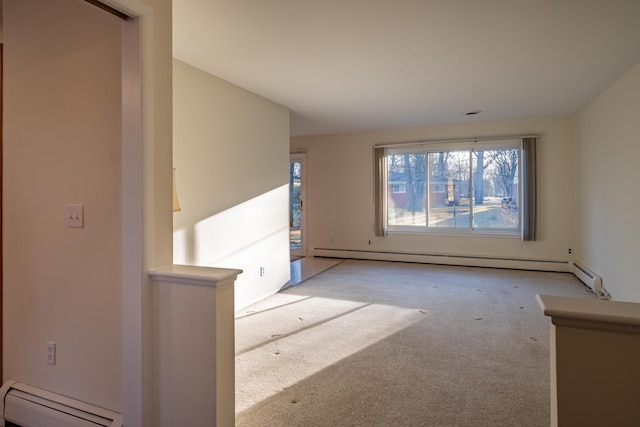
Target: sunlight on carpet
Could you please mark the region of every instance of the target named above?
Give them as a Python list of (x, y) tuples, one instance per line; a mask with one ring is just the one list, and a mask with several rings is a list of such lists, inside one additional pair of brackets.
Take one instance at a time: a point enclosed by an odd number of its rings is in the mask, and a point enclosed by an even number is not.
[[(236, 321), (238, 327), (246, 331), (257, 331), (257, 334), (239, 336), (236, 345), (236, 369), (247, 377), (256, 379), (245, 386), (236, 398), (236, 413), (240, 412), (282, 391), (283, 387), (289, 387), (425, 318), (427, 314), (424, 310), (401, 308), (395, 306), (297, 295), (280, 295), (270, 299), (267, 306), (254, 305), (242, 311)], [(278, 308), (279, 322), (270, 321), (274, 307)], [(277, 377), (277, 383), (268, 379)], [(270, 357), (265, 358), (265, 351)], [(385, 319), (385, 323), (378, 320)]]
[(536, 294), (597, 297), (571, 274), (427, 265), (370, 261), (347, 260), (238, 313), (236, 320), (236, 427), (321, 427), (337, 425), (364, 426), (492, 426), (548, 427), (550, 416), (549, 353), (549, 321), (541, 312), (536, 300)]

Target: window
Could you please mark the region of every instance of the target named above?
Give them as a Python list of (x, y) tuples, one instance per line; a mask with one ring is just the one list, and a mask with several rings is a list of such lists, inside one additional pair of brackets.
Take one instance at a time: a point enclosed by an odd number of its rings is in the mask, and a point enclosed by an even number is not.
[(378, 197), (384, 198), (376, 207), (381, 210), (375, 217), (384, 224), (376, 228), (388, 232), (426, 232), (435, 230), (456, 233), (484, 233), (521, 235), (524, 240), (533, 240), (534, 198), (531, 194), (535, 188), (535, 163), (522, 164), (528, 158), (525, 153), (532, 153), (534, 138), (527, 138), (531, 143), (529, 148), (522, 139), (477, 142), (435, 143), (384, 147), (382, 152), (379, 147), (376, 156), (381, 177)]
[(393, 193), (406, 193), (406, 185), (404, 184), (391, 184)]

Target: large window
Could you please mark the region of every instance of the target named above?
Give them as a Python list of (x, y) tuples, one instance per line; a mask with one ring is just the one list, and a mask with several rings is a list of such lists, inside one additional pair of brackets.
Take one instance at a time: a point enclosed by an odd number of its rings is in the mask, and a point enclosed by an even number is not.
[[(385, 199), (377, 205), (383, 210), (378, 217), (383, 222), (384, 232), (425, 232), (429, 231), (509, 234), (522, 235), (523, 223), (530, 224), (533, 206), (529, 202), (533, 185), (527, 181), (534, 181), (535, 177), (523, 163), (526, 158), (523, 139), (459, 143), (447, 143), (395, 146), (387, 146), (383, 152), (378, 151), (379, 172), (382, 176), (379, 196)], [(402, 186), (403, 192), (396, 191)]]

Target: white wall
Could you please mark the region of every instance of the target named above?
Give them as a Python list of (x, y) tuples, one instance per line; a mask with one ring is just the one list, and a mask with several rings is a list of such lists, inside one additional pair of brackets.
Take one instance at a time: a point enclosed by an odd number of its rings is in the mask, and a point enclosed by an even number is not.
[(638, 263), (640, 252), (640, 223), (637, 218), (640, 207), (638, 187), (640, 180), (640, 168), (637, 163), (640, 153), (640, 64), (638, 64), (584, 108), (578, 116), (578, 138), (577, 151), (579, 160), (577, 168), (579, 185), (577, 244), (576, 259), (602, 277), (605, 288), (618, 300), (640, 302), (640, 282), (638, 278)]
[[(120, 20), (93, 7), (74, 1), (27, 0), (4, 2), (5, 73), (4, 78), (4, 233), (3, 237), (4, 267), (3, 333), (4, 345), (4, 380), (14, 379), (115, 410), (121, 410), (122, 335), (121, 272), (121, 107)], [(65, 223), (67, 203), (84, 203), (85, 228), (67, 228)], [(55, 366), (47, 365), (45, 356), (47, 339), (57, 343), (57, 362)]]
[[(377, 251), (392, 251), (433, 254), (447, 254), (560, 261), (568, 260), (568, 249), (574, 246), (573, 224), (575, 219), (574, 198), (575, 189), (574, 172), (574, 141), (575, 119), (571, 116), (438, 126), (370, 133), (291, 138), (291, 151), (305, 151), (307, 155), (307, 239), (309, 251), (318, 248)], [(514, 237), (481, 237), (405, 235), (396, 234), (383, 237), (374, 237), (374, 193), (373, 148), (375, 144), (400, 142), (539, 133), (538, 157), (538, 241), (525, 243)]]
[[(240, 308), (276, 292), (289, 281), (288, 203), (289, 112), (285, 108), (178, 60), (174, 60), (173, 78), (174, 99), (174, 138), (173, 153), (178, 195), (182, 211), (174, 213), (174, 262), (178, 264), (234, 268), (243, 269), (235, 285), (236, 309)], [(264, 267), (264, 275), (260, 277), (260, 267)]]

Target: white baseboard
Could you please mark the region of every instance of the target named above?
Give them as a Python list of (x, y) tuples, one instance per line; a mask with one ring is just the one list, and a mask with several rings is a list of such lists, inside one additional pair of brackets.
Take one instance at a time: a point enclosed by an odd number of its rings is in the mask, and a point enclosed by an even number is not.
[(461, 255), (422, 254), (384, 251), (375, 251), (340, 249), (318, 248), (313, 248), (312, 252), (313, 256), (324, 257), (356, 259), (387, 261), (412, 262), (419, 263), (464, 266), (502, 268), (541, 271), (566, 272), (570, 272), (570, 264), (566, 261), (544, 260), (536, 260), (488, 257)]

